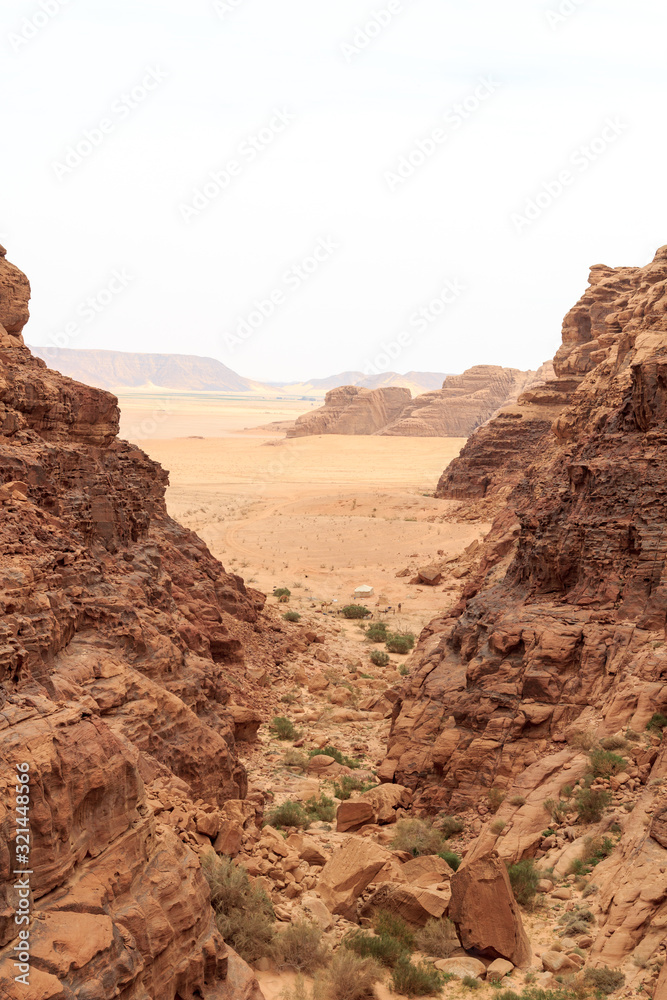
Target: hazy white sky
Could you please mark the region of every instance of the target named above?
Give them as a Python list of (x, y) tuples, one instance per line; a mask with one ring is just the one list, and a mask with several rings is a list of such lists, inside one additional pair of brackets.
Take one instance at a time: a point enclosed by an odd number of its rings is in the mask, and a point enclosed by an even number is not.
[(666, 239), (664, 53), (667, 11), (653, 0), (282, 0), (3, 0), (1, 9), (3, 174), (0, 241), (33, 282), (33, 302), (27, 342), (75, 347), (213, 355), (244, 375), (265, 380), (323, 376), (346, 369), (459, 371), (479, 362), (534, 368), (555, 352), (563, 314), (583, 292), (591, 263), (643, 264)]

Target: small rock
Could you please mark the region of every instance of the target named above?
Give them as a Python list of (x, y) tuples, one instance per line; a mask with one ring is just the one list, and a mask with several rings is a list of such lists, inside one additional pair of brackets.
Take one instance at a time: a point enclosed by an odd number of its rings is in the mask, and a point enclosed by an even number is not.
[(511, 973), (514, 969), (514, 965), (509, 961), (502, 959), (497, 959), (486, 969), (487, 981), (492, 982), (498, 982)]

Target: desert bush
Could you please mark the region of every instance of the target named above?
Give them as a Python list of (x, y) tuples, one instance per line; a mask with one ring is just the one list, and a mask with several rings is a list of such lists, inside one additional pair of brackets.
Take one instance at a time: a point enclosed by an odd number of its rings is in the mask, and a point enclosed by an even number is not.
[(333, 746), (328, 745), (322, 748), (311, 751), (309, 755), (311, 758), (320, 755), (324, 755), (332, 757), (338, 764), (349, 767), (351, 769), (358, 769), (361, 765), (359, 761), (348, 757), (342, 754), (342, 752)]
[(550, 814), (555, 823), (563, 823), (570, 808), (570, 803), (561, 799), (558, 800), (551, 798), (544, 800), (543, 806), (548, 813)]
[(341, 948), (335, 954), (330, 964), (318, 977), (316, 987), (318, 1000), (371, 1000), (375, 997), (374, 984), (382, 978), (382, 967), (372, 959), (360, 957), (348, 948)]
[(540, 876), (533, 859), (525, 859), (508, 867), (508, 874), (513, 893), (517, 902), (526, 907), (530, 907), (534, 901)]
[(394, 938), (387, 935), (375, 935), (360, 931), (354, 931), (343, 939), (343, 946), (363, 958), (370, 958), (382, 965), (393, 969), (400, 958), (406, 954), (406, 949)]
[(396, 654), (405, 655), (413, 649), (415, 641), (415, 636), (411, 633), (388, 633), (386, 641), (386, 646), (388, 651)]
[(344, 617), (349, 620), (362, 619), (371, 614), (371, 611), (366, 607), (358, 605), (347, 605), (341, 608), (341, 612)]
[(444, 981), (444, 977), (430, 964), (423, 961), (417, 964), (412, 963), (407, 956), (403, 956), (397, 962), (392, 975), (392, 987), (395, 992), (410, 998), (424, 996), (436, 996), (441, 994)]
[(609, 751), (622, 750), (628, 749), (628, 741), (623, 736), (617, 735), (604, 738), (600, 741), (600, 746), (604, 749)]
[(323, 966), (329, 958), (329, 951), (322, 939), (322, 930), (316, 925), (303, 919), (289, 924), (275, 935), (273, 946), (273, 955), (280, 968), (291, 968), (298, 972), (312, 973)]
[(439, 919), (430, 918), (424, 926), (417, 932), (416, 939), (419, 950), (429, 957), (448, 959), (453, 951), (460, 946), (454, 923), (447, 918)]
[(593, 789), (584, 787), (579, 789), (575, 797), (575, 807), (580, 821), (584, 823), (597, 822), (601, 820), (604, 811), (612, 802), (612, 793), (603, 789)]
[(659, 732), (661, 733), (667, 725), (667, 716), (660, 712), (658, 712), (653, 714), (646, 727), (647, 731)]
[(588, 883), (584, 889), (582, 895), (583, 898), (587, 898), (595, 894), (599, 891), (599, 887), (593, 883)]
[(388, 632), (386, 623), (382, 622), (369, 624), (365, 631), (365, 637), (368, 642), (373, 643), (380, 643), (386, 641)]
[(274, 736), (281, 740), (293, 740), (298, 737), (298, 733), (293, 723), (286, 717), (279, 716), (273, 719), (270, 729)]
[(276, 588), (273, 592), (273, 596), (278, 598), (285, 597), (289, 598), (291, 595), (291, 591), (287, 588), (281, 587), (283, 588)]
[(305, 981), (300, 974), (298, 974), (293, 985), (284, 987), (281, 992), (279, 1000), (315, 1000), (313, 992), (308, 990)]
[(284, 827), (295, 827), (303, 829), (307, 829), (312, 820), (304, 808), (303, 804), (292, 800), (289, 800), (276, 807), (268, 814), (267, 820), (268, 824), (276, 828), (280, 829)]
[(614, 847), (614, 843), (612, 839), (608, 837), (589, 837), (585, 842), (585, 849), (582, 859), (584, 863), (593, 867), (610, 855)]
[(239, 954), (246, 962), (253, 962), (270, 954), (274, 937), (273, 910), (268, 896), (259, 888), (251, 885), (247, 872), (230, 858), (217, 856), (212, 850), (202, 856), (202, 869), (209, 886), (212, 904), (216, 913), (216, 924), (221, 935)]
[(593, 749), (596, 743), (595, 737), (589, 732), (582, 730), (577, 730), (568, 735), (567, 740), (569, 745), (580, 750), (589, 751)]
[(388, 654), (378, 650), (374, 650), (370, 655), (370, 659), (373, 664), (379, 667), (385, 667), (390, 663), (390, 658)]
[(284, 755), (282, 759), (283, 764), (288, 767), (295, 768), (303, 772), (307, 769), (309, 759), (306, 754), (304, 754), (293, 748), (290, 748)]
[(437, 826), (446, 838), (448, 839), (454, 835), (462, 832), (464, 828), (464, 822), (458, 817), (444, 815), (437, 818)]
[(609, 995), (622, 987), (625, 983), (625, 975), (619, 970), (609, 968), (605, 966), (596, 968), (588, 968), (584, 974), (584, 981), (598, 991), (604, 995)]
[(517, 807), (520, 807), (524, 805), (526, 801), (525, 797), (518, 795), (510, 797), (509, 802), (510, 804)]
[(561, 936), (563, 937), (586, 933), (590, 930), (589, 926), (595, 922), (595, 918), (592, 912), (588, 909), (584, 907), (578, 907), (562, 915), (558, 922), (562, 928), (560, 932)]
[(392, 849), (411, 853), (415, 856), (437, 854), (443, 850), (445, 838), (441, 832), (434, 827), (432, 822), (428, 820), (410, 819), (406, 819), (397, 821), (394, 837), (391, 843)]
[(288, 704), (292, 704), (296, 703), (299, 699), (300, 692), (297, 690), (295, 691), (293, 690), (282, 695), (280, 699), (281, 703)]
[(292, 623), (296, 623), (300, 621), (301, 616), (298, 612), (291, 611), (284, 614), (283, 617), (284, 620)]
[(505, 793), (500, 789), (493, 787), (489, 790), (487, 797), (489, 806), (492, 813), (497, 812), (505, 798)]
[(319, 799), (314, 797), (309, 798), (304, 804), (306, 812), (310, 821), (331, 822), (335, 819), (336, 813), (336, 807), (333, 799), (321, 793)]
[(398, 666), (398, 672), (401, 677), (407, 677), (410, 673), (410, 669), (407, 664), (403, 663)]
[(333, 788), (335, 796), (342, 801), (350, 799), (352, 792), (356, 791), (363, 792), (376, 786), (371, 783), (364, 783), (362, 780), (350, 775), (343, 775), (339, 782), (333, 782)]
[(497, 835), (501, 834), (507, 825), (505, 821), (501, 819), (497, 819), (491, 822), (490, 827), (491, 832)]
[(458, 870), (462, 860), (461, 856), (452, 851), (447, 850), (445, 851), (439, 851), (437, 855), (447, 862), (454, 871)]
[(470, 989), (479, 989), (482, 985), (480, 980), (473, 976), (469, 975), (465, 975), (461, 981), (463, 986)]
[(389, 936), (393, 938), (401, 944), (407, 951), (413, 951), (415, 947), (415, 937), (413, 932), (404, 920), (398, 916), (388, 911), (380, 910), (374, 915), (373, 922), (373, 927), (377, 935)]
[(621, 772), (627, 765), (627, 760), (621, 756), (610, 751), (598, 748), (590, 752), (589, 757), (594, 776), (599, 777), (608, 778)]

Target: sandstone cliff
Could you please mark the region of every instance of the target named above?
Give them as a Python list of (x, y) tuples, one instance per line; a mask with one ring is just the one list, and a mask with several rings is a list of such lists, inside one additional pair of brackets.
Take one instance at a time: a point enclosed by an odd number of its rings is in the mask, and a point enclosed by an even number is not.
[[(210, 845), (221, 823), (221, 805), (245, 795), (246, 775), (236, 756), (229, 684), (250, 646), (259, 660), (265, 656), (253, 627), (264, 599), (222, 568), (198, 538), (168, 517), (163, 499), (168, 475), (136, 448), (117, 439), (118, 413), (115, 397), (52, 373), (24, 347), (21, 331), (28, 317), (29, 282), (4, 256), (0, 260), (0, 810), (0, 992), (4, 996), (100, 1000), (121, 995), (128, 1000), (259, 997), (250, 972), (223, 943), (213, 921), (208, 890), (194, 848)], [(20, 898), (14, 884), (16, 814), (13, 805), (17, 766), (26, 763), (30, 774), (31, 992), (15, 980), (14, 947), (19, 929), (13, 918)], [(172, 809), (174, 798), (191, 803), (196, 820), (185, 830)]]
[[(563, 343), (554, 360), (556, 379), (523, 395), (514, 406), (477, 432), (440, 482), (440, 497), (492, 497), (498, 514), (458, 608), (426, 628), (414, 658), (414, 670), (395, 712), (389, 754), (381, 773), (417, 790), (419, 802), (433, 811), (477, 808), (483, 817), (504, 798), (495, 823), (485, 825), (470, 858), (495, 848), (508, 860), (537, 856), (558, 864), (591, 834), (620, 829), (619, 847), (594, 870), (601, 911), (594, 932), (592, 959), (614, 966), (633, 954), (639, 965), (655, 952), (667, 924), (667, 839), (665, 834), (667, 757), (660, 741), (645, 729), (653, 714), (667, 712), (667, 477), (667, 246), (644, 268), (593, 267), (589, 287), (563, 324)], [(598, 822), (544, 838), (545, 800), (565, 798), (562, 811), (572, 810), (570, 794), (591, 767), (586, 750), (607, 736), (624, 756), (624, 773), (601, 782), (616, 805)], [(630, 787), (635, 797), (625, 810), (623, 792)]]
[(448, 376), (440, 389), (411, 398), (410, 390), (392, 387), (371, 390), (348, 385), (327, 393), (324, 406), (300, 417), (287, 432), (288, 437), (327, 434), (355, 434), (432, 437), (466, 437), (503, 407), (515, 401), (521, 392), (549, 377), (551, 366), (547, 365), (535, 372), (481, 365), (473, 367), (459, 376)]

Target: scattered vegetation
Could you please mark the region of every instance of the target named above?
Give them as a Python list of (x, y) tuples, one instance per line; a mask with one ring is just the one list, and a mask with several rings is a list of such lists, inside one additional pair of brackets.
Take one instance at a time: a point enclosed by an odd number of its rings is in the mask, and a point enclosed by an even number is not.
[(454, 871), (458, 870), (462, 860), (461, 856), (454, 852), (446, 850), (438, 852), (438, 855), (449, 864)]
[(341, 948), (334, 956), (330, 964), (317, 979), (317, 1000), (371, 1000), (375, 995), (374, 984), (382, 978), (382, 969), (374, 960), (360, 957), (347, 948)]
[(343, 939), (343, 946), (363, 958), (371, 958), (382, 965), (393, 969), (397, 963), (406, 953), (406, 948), (398, 941), (389, 935), (375, 935), (356, 930)]
[(392, 937), (397, 941), (407, 950), (411, 952), (415, 947), (415, 937), (413, 932), (404, 920), (392, 913), (387, 911), (381, 910), (375, 916), (373, 922), (373, 927), (377, 935)]
[[(563, 823), (571, 807), (568, 801), (561, 799), (558, 800), (551, 798), (544, 800), (543, 805), (546, 811), (550, 814), (555, 823)], [(552, 835), (555, 831), (551, 830), (543, 836)]]
[(617, 735), (604, 738), (600, 741), (601, 748), (611, 751), (620, 750), (628, 750), (628, 742), (623, 736)]
[(284, 614), (283, 617), (284, 620), (292, 623), (296, 623), (300, 621), (301, 616), (298, 612), (291, 611)]
[(561, 937), (571, 936), (578, 934), (588, 933), (590, 929), (589, 925), (595, 923), (595, 918), (591, 911), (584, 907), (575, 907), (575, 909), (564, 914), (558, 921), (562, 928), (561, 933)]
[(388, 654), (384, 652), (377, 650), (373, 650), (370, 655), (370, 659), (373, 664), (379, 667), (385, 667), (390, 663), (390, 658)]
[(268, 825), (280, 829), (286, 827), (293, 827), (305, 829), (310, 825), (311, 821), (302, 803), (291, 800), (288, 800), (271, 810), (267, 818)]
[(290, 748), (285, 754), (282, 759), (282, 764), (288, 767), (295, 768), (302, 772), (306, 771), (308, 764), (308, 756), (293, 748)]
[(342, 752), (333, 746), (328, 745), (322, 748), (310, 751), (310, 758), (320, 755), (324, 755), (332, 757), (338, 764), (349, 767), (351, 769), (358, 769), (361, 765), (359, 761), (348, 757), (342, 754)]
[(333, 782), (333, 788), (335, 796), (342, 801), (350, 799), (352, 793), (356, 791), (364, 792), (376, 786), (371, 783), (364, 783), (362, 780), (350, 775), (343, 775), (339, 782)]
[(584, 981), (600, 993), (604, 995), (609, 995), (622, 987), (625, 983), (625, 976), (620, 970), (604, 967), (592, 968), (587, 969), (584, 975)]
[(400, 676), (405, 677), (409, 675), (411, 669), (404, 663), (399, 665), (398, 672)]
[(517, 902), (526, 907), (532, 907), (537, 891), (537, 886), (540, 879), (540, 874), (535, 866), (535, 861), (531, 859), (525, 859), (508, 867), (508, 874), (513, 892)]
[(596, 743), (596, 739), (592, 733), (582, 730), (573, 731), (567, 738), (569, 745), (575, 748), (587, 751), (592, 750)]
[(516, 807), (520, 807), (525, 804), (526, 800), (523, 796), (519, 795), (515, 795), (510, 798), (509, 801), (510, 804)]
[(596, 789), (581, 787), (575, 797), (575, 806), (578, 816), (579, 821), (585, 823), (600, 822), (604, 811), (611, 803), (613, 797), (610, 791), (603, 789)]
[(373, 613), (367, 608), (360, 605), (347, 605), (341, 608), (341, 612), (346, 619), (352, 620), (365, 618)]
[(490, 828), (491, 832), (497, 835), (501, 834), (507, 825), (505, 821), (501, 819), (496, 819), (490, 824)]
[(454, 835), (462, 832), (464, 828), (464, 822), (458, 817), (444, 815), (438, 818), (437, 823), (438, 827), (446, 838), (450, 838)]
[(270, 729), (274, 736), (281, 740), (294, 740), (298, 738), (298, 733), (295, 726), (287, 717), (280, 716), (273, 719)]
[(440, 830), (436, 829), (431, 821), (418, 819), (405, 819), (398, 821), (395, 827), (395, 834), (391, 844), (392, 849), (411, 853), (416, 857), (422, 855), (433, 855), (443, 851), (446, 838)]
[(278, 965), (282, 968), (290, 968), (303, 973), (312, 973), (323, 966), (329, 958), (329, 951), (322, 939), (322, 930), (316, 925), (303, 919), (289, 924), (275, 935), (273, 947), (273, 955)]
[(282, 695), (280, 699), (281, 703), (289, 704), (293, 704), (297, 702), (299, 698), (299, 690), (287, 692)]
[(667, 727), (667, 716), (660, 712), (658, 712), (653, 714), (646, 727), (647, 731), (661, 734), (665, 727)]
[(469, 975), (465, 975), (461, 981), (463, 986), (470, 989), (479, 989), (482, 985), (480, 980), (473, 976)]
[(416, 939), (419, 950), (430, 957), (446, 959), (450, 957), (453, 951), (459, 947), (459, 942), (453, 922), (447, 918), (439, 919), (431, 918), (417, 933)]
[(335, 801), (321, 792), (319, 799), (314, 797), (309, 798), (305, 803), (305, 809), (310, 822), (320, 821), (321, 822), (331, 822), (335, 819), (336, 813)]
[(505, 794), (502, 790), (492, 786), (488, 793), (488, 804), (492, 813), (496, 813), (505, 799)]
[(252, 885), (245, 870), (230, 858), (218, 856), (212, 850), (202, 856), (202, 869), (210, 888), (211, 899), (216, 915), (216, 924), (221, 935), (239, 954), (246, 962), (253, 962), (268, 955), (272, 949), (274, 934), (273, 910), (268, 896), (258, 887)]
[(278, 598), (285, 597), (289, 598), (291, 595), (291, 591), (287, 588), (281, 587), (283, 588), (276, 588), (273, 592), (273, 596)]
[(623, 771), (627, 764), (627, 760), (621, 756), (610, 751), (600, 748), (596, 748), (590, 752), (589, 757), (594, 776), (597, 777), (608, 778)]
[(386, 646), (389, 652), (402, 655), (406, 655), (413, 649), (415, 642), (415, 636), (411, 633), (388, 633), (386, 641)]
[(415, 965), (407, 956), (403, 956), (397, 962), (392, 975), (392, 987), (394, 991), (407, 997), (435, 996), (440, 994), (446, 978), (427, 962), (423, 961)]
[(365, 631), (365, 637), (368, 642), (373, 643), (379, 643), (386, 642), (388, 631), (386, 623), (382, 622), (369, 624)]

